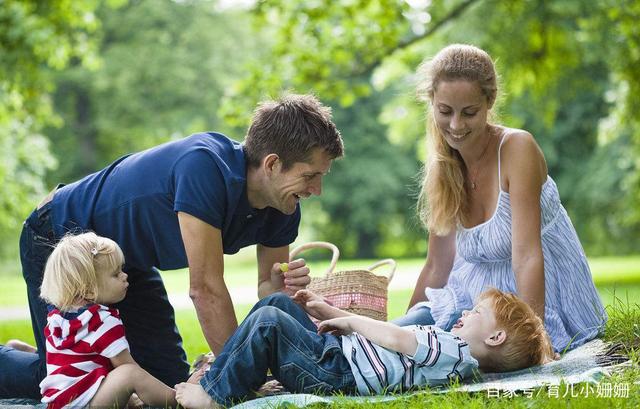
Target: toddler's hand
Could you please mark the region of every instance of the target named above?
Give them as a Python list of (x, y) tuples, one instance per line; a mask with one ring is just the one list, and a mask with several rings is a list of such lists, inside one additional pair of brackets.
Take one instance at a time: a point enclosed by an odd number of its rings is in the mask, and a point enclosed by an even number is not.
[(132, 393), (127, 403), (126, 408), (131, 409), (135, 409), (144, 408), (144, 402), (140, 399), (136, 393)]

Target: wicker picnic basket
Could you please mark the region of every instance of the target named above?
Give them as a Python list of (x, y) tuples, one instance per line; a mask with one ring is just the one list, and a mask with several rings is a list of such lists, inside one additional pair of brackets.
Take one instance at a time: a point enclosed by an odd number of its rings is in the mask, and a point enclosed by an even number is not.
[[(311, 282), (307, 288), (322, 296), (330, 303), (336, 307), (352, 313), (363, 315), (378, 320), (387, 321), (387, 303), (388, 285), (393, 277), (396, 267), (396, 262), (392, 259), (384, 259), (363, 270), (334, 271), (339, 257), (339, 250), (334, 244), (326, 242), (309, 242), (293, 249), (290, 254), (290, 260), (303, 251), (315, 248), (324, 248), (332, 251), (332, 257), (330, 265), (326, 272), (324, 277), (312, 277)], [(373, 270), (384, 265), (392, 266), (388, 276), (374, 274)]]

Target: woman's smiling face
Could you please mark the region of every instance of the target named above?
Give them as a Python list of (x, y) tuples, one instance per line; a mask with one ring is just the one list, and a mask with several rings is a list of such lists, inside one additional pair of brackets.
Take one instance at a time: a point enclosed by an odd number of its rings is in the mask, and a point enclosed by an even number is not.
[(477, 83), (464, 80), (457, 80), (453, 81), (444, 81), (438, 84), (433, 97), (432, 106), (435, 122), (449, 145), (454, 149), (458, 150), (469, 143), (474, 144), (484, 137), (487, 124), (487, 118), (490, 107), (488, 100)]

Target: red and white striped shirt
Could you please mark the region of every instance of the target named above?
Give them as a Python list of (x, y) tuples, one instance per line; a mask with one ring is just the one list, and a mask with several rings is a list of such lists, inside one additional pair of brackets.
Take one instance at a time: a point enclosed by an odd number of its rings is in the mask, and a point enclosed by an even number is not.
[(102, 381), (113, 368), (110, 359), (129, 347), (125, 337), (124, 327), (117, 309), (111, 308), (98, 304), (90, 304), (75, 312), (62, 313), (57, 309), (50, 310), (45, 328), (47, 375), (40, 384), (42, 402), (48, 404), (48, 409), (58, 409), (69, 405), (80, 407), (88, 405), (98, 389)]

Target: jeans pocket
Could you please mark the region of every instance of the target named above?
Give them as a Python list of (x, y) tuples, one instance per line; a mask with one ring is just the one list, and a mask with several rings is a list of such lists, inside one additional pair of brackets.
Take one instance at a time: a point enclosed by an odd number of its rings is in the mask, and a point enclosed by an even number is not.
[(23, 277), (29, 282), (40, 283), (42, 279), (42, 274), (47, 260), (54, 248), (54, 243), (49, 239), (36, 233), (31, 226), (25, 223), (20, 240), (20, 247), (21, 259), (23, 270)]

